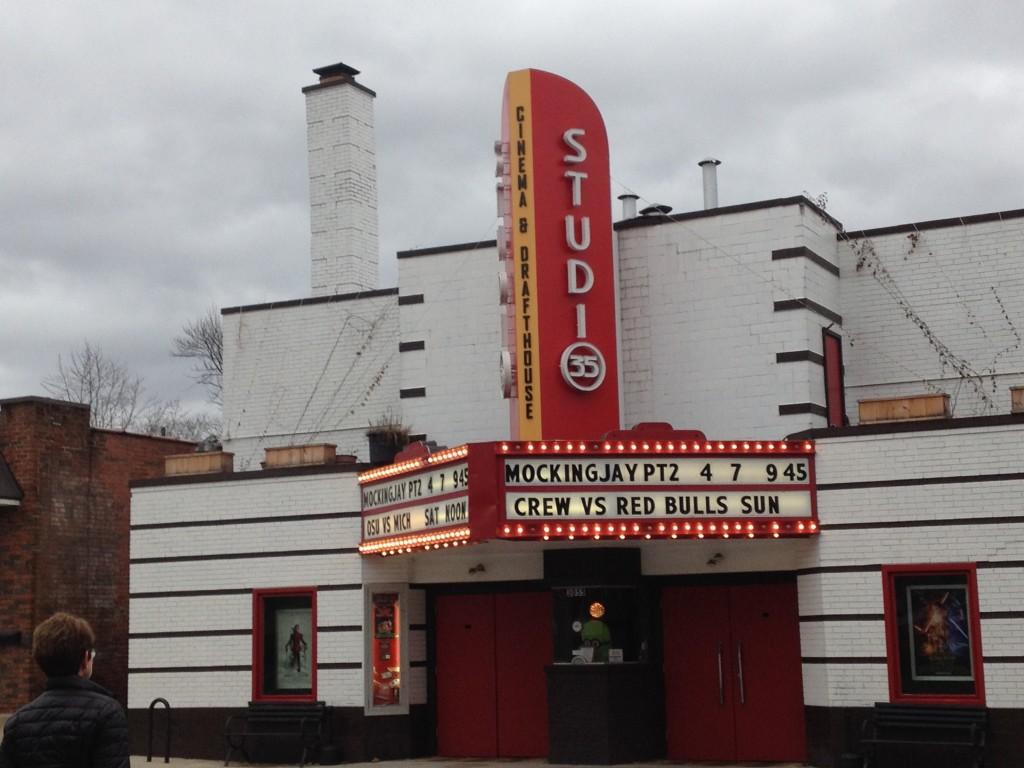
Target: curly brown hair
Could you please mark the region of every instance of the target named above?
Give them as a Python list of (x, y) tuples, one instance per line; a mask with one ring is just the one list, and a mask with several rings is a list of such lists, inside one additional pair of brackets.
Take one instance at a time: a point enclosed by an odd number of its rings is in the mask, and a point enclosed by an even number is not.
[(77, 674), (86, 653), (95, 646), (95, 635), (90, 625), (86, 620), (65, 612), (58, 612), (38, 625), (34, 630), (32, 652), (34, 660), (48, 677), (72, 676)]

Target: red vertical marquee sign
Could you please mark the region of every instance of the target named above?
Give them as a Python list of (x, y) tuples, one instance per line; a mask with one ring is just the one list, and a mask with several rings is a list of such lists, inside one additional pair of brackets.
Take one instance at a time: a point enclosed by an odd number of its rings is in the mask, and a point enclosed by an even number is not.
[(596, 106), (585, 92), (565, 78), (533, 69), (511, 72), (506, 79), (503, 103), (499, 194), (502, 222), (498, 237), (499, 254), (504, 267), (502, 299), (505, 304), (505, 351), (502, 358), (513, 440), (553, 439), (573, 435), (593, 438), (620, 427), (616, 332), (615, 281), (612, 247), (608, 145), (604, 123)]

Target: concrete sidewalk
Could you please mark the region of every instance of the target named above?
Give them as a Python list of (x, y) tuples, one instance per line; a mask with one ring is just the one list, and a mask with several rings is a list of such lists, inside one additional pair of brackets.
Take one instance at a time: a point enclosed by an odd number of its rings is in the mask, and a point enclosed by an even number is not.
[[(496, 760), (474, 759), (450, 759), (434, 757), (417, 759), (360, 763), (342, 763), (347, 768), (553, 768), (553, 764), (543, 760), (525, 759), (504, 759)], [(727, 764), (719, 762), (705, 763), (682, 763), (667, 761), (659, 761), (647, 763), (630, 763), (630, 768), (741, 768), (800, 768), (804, 764), (751, 762)], [(154, 757), (151, 763), (147, 763), (145, 756), (131, 756), (131, 768), (155, 768), (166, 765), (172, 768), (220, 768), (224, 761), (177, 758), (172, 758), (168, 764), (164, 763), (162, 757)], [(253, 764), (262, 768), (295, 768), (297, 763), (274, 765), (262, 764)], [(232, 760), (231, 767), (245, 768), (249, 764)], [(576, 765), (565, 768), (588, 768)]]

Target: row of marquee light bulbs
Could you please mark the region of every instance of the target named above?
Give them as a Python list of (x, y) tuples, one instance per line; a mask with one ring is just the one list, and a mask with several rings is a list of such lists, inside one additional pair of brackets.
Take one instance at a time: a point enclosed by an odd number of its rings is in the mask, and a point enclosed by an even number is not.
[[(694, 523), (687, 522), (629, 523), (571, 523), (535, 525), (507, 524), (501, 529), (505, 537), (549, 541), (553, 538), (571, 541), (601, 541), (602, 537), (624, 541), (628, 539), (705, 539), (709, 537), (755, 539), (759, 537), (777, 539), (783, 536), (813, 535), (819, 525), (812, 519), (770, 523), (726, 522)], [(453, 529), (359, 545), (359, 553), (364, 554), (394, 555), (409, 554), (417, 550), (427, 551), (469, 546), (470, 529), (466, 527)]]
[[(817, 530), (817, 522), (800, 520), (795, 522), (752, 523), (748, 522), (672, 523), (659, 522), (655, 525), (642, 526), (638, 523), (585, 523), (578, 526), (574, 523), (537, 526), (505, 525), (502, 530), (504, 536), (549, 540), (553, 537), (569, 540), (601, 540), (603, 536), (621, 540), (638, 539), (650, 540), (654, 538), (669, 539), (689, 538), (702, 539), (712, 536), (728, 539), (733, 537), (753, 539), (759, 536), (777, 538), (786, 535), (814, 534)], [(464, 528), (372, 542), (360, 545), (359, 549), (362, 554), (378, 554), (385, 556), (411, 553), (418, 550), (429, 551), (469, 545), (470, 528)]]
[[(626, 453), (644, 452), (695, 453), (730, 452), (786, 452), (794, 449), (786, 442), (763, 442), (737, 441), (695, 442), (691, 444), (684, 441), (628, 441), (598, 441), (594, 442), (554, 440), (550, 441), (516, 443), (504, 442), (500, 443), (500, 452), (507, 453), (513, 451), (565, 453), (595, 451)], [(463, 458), (469, 454), (468, 445), (453, 447), (428, 456), (373, 469), (360, 473), (358, 479), (361, 484), (394, 476), (421, 468)], [(806, 441), (798, 449), (808, 453), (813, 452), (813, 443)]]
[(764, 523), (742, 522), (679, 523), (633, 524), (609, 522), (603, 525), (599, 523), (569, 524), (545, 524), (541, 526), (516, 524), (504, 526), (502, 530), (505, 535), (540, 539), (547, 541), (553, 537), (571, 540), (580, 539), (600, 540), (605, 536), (621, 539), (688, 538), (704, 539), (708, 535), (714, 535), (726, 539), (733, 537), (755, 538), (759, 535), (778, 539), (783, 535), (816, 533), (818, 527), (816, 521), (795, 521)]

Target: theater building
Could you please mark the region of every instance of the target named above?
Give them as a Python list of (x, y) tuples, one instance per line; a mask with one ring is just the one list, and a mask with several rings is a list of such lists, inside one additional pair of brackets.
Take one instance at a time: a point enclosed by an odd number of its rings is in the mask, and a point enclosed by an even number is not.
[[(648, 760), (802, 761), (829, 767), (857, 750), (860, 724), (874, 702), (914, 701), (983, 706), (989, 713), (988, 763), (1009, 766), (1024, 747), (1024, 662), (1016, 640), (1024, 626), (1021, 491), (1024, 292), (1019, 274), (1024, 218), (1022, 209), (851, 232), (805, 196), (719, 206), (713, 160), (704, 161), (706, 209), (676, 214), (654, 206), (639, 215), (627, 197), (621, 220), (611, 221), (607, 140), (597, 107), (572, 82), (530, 69), (508, 75), (496, 152), (500, 225), (495, 240), (399, 252), (398, 288), (378, 289), (373, 94), (342, 64), (315, 70), (321, 80), (306, 88), (312, 225), (312, 296), (224, 310), (226, 453), (202, 472), (134, 483), (132, 495), (129, 708), (136, 725), (156, 696), (169, 699), (182, 732), (175, 754), (220, 756), (224, 720), (253, 702), (324, 701), (331, 709), (331, 737), (349, 760), (437, 754), (454, 757), (545, 757), (552, 762), (609, 763)], [(414, 444), (389, 463), (370, 462), (372, 446), (410, 436)]]

